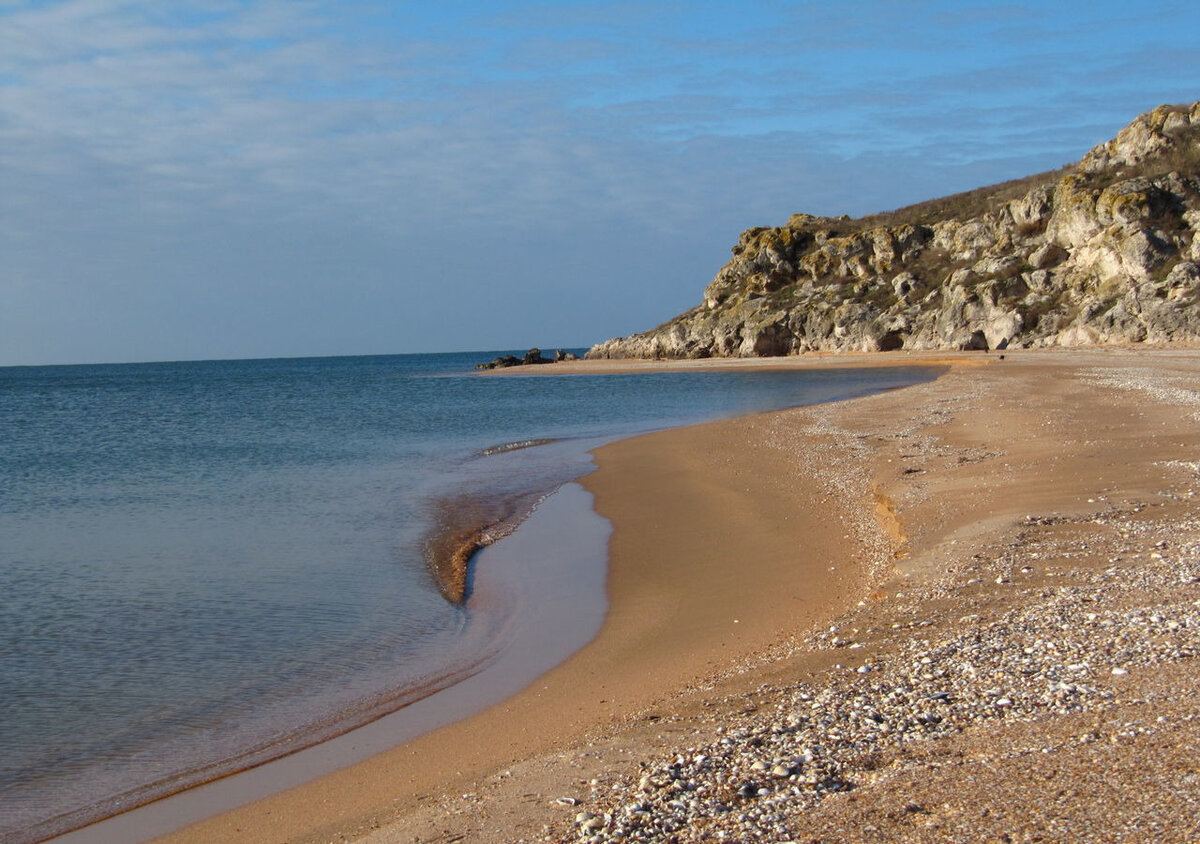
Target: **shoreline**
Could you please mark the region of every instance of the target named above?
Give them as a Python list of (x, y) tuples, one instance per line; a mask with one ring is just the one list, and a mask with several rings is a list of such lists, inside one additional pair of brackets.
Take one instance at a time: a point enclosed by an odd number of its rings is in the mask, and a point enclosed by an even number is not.
[[(743, 658), (771, 641), (778, 614), (827, 619), (861, 589), (861, 576), (851, 564), (829, 573), (831, 558), (841, 562), (846, 528), (825, 523), (818, 500), (790, 498), (789, 483), (775, 472), (779, 449), (762, 434), (746, 435), (749, 416), (642, 434), (597, 449), (599, 469), (578, 482), (597, 496), (596, 511), (618, 524), (627, 517), (609, 512), (625, 499), (625, 479), (606, 490), (605, 475), (619, 476), (645, 462), (661, 464), (667, 451), (676, 470), (687, 477), (652, 492), (643, 488), (641, 501), (660, 505), (688, 489), (696, 493), (673, 507), (674, 533), (663, 536), (660, 547), (682, 549), (706, 559), (708, 590), (689, 603), (676, 601), (669, 577), (649, 589), (645, 573), (626, 565), (618, 579), (610, 567), (608, 591), (612, 608), (598, 639), (515, 697), (482, 713), (305, 786), (167, 836), (168, 841), (237, 840), (306, 840), (314, 828), (331, 829), (326, 819), (311, 816), (309, 807), (331, 802), (316, 795), (331, 789), (348, 799), (334, 812), (353, 825), (365, 824), (394, 800), (381, 798), (378, 776), (386, 776), (420, 806), (424, 789), (443, 789), (446, 782), (496, 765), (548, 751), (581, 720), (587, 724), (607, 723), (651, 702), (669, 698), (678, 684), (691, 682), (711, 663), (733, 654)], [(716, 600), (723, 603), (731, 584), (721, 557), (733, 548), (710, 535), (697, 538), (692, 528), (692, 511), (712, 498), (734, 492), (745, 486), (744, 465), (728, 460), (730, 437), (740, 440), (734, 450), (757, 461), (765, 485), (752, 496), (756, 501), (777, 501), (757, 515), (766, 541), (750, 555), (763, 578), (803, 540), (811, 547), (804, 569), (779, 584), (792, 592), (764, 613), (760, 595), (747, 591), (737, 617), (730, 617), (723, 631), (710, 630), (699, 615)], [(598, 677), (606, 673), (637, 677), (640, 688), (624, 691)], [(813, 514), (780, 533), (766, 528), (805, 510)], [(266, 828), (250, 820), (253, 832), (246, 835), (246, 817), (284, 817), (289, 820)], [(856, 530), (871, 530), (872, 516), (865, 510), (857, 516)], [(625, 454), (626, 468), (605, 467), (613, 454)], [(688, 563), (677, 558), (672, 570), (676, 577), (687, 574)], [(828, 368), (824, 359), (799, 368)], [(716, 485), (705, 480), (714, 473), (724, 476)], [(430, 765), (430, 758), (446, 759), (448, 764)], [(709, 462), (695, 462), (696, 454), (709, 456)], [(682, 650), (690, 654), (685, 661), (674, 657)], [(807, 471), (797, 464), (793, 479)], [(941, 356), (930, 365), (945, 365)]]
[(536, 508), (540, 501), (552, 494), (552, 492), (516, 493), (508, 497), (486, 499), (479, 496), (461, 495), (451, 499), (439, 499), (431, 504), (437, 515), (433, 517), (434, 528), (424, 544), (424, 562), (431, 573), (443, 598), (454, 606), (463, 605), (470, 597), (475, 557), (481, 551), (515, 532)]
[(178, 834), (187, 823), (203, 822), (255, 799), (268, 799), (287, 788), (300, 787), (323, 776), (358, 765), (401, 743), (470, 717), (512, 695), (585, 644), (599, 629), (606, 606), (603, 595), (607, 524), (592, 511), (590, 494), (573, 481), (542, 499), (508, 543), (487, 547), (480, 553), (482, 567), (466, 604), (481, 628), (473, 636), (486, 638), (487, 650), (465, 665), (452, 665), (430, 685), (405, 691), (406, 701), (361, 724), (254, 767), (229, 774), (52, 838), (67, 844), (101, 844), (137, 841)]
[[(499, 495), (480, 492), (429, 500), (430, 520), (437, 526), (424, 542), (426, 561), (445, 599), (460, 606), (472, 597), (476, 566), (471, 562), (476, 553), (511, 534), (550, 492), (530, 488)], [(397, 708), (391, 701), (400, 701), (407, 707), (429, 695), (444, 693), (445, 688), (475, 674), (477, 668), (458, 661), (436, 676), (431, 676), (400, 696), (381, 697), (366, 714), (333, 731), (325, 730), (318, 740), (304, 740), (283, 754), (260, 764), (270, 764), (295, 754), (320, 755), (320, 745), (379, 719), (388, 719)], [(128, 816), (133, 812), (167, 818), (172, 810), (163, 801), (174, 804), (181, 794), (215, 781), (223, 784), (213, 792), (223, 789), (225, 780), (242, 776), (250, 768), (242, 765), (231, 765), (215, 776), (208, 776), (184, 789), (173, 788), (153, 801), (127, 802), (118, 815), (105, 814), (108, 819), (124, 816), (130, 829), (142, 823)], [(558, 440), (525, 440), (482, 449), (476, 457), (504, 455), (538, 445), (554, 445)], [(211, 801), (213, 814), (242, 802), (232, 796)], [(106, 822), (103, 816), (80, 830), (71, 840), (94, 840), (88, 830)], [(305, 763), (312, 777), (337, 766)], [(484, 701), (499, 701), (503, 696), (489, 693), (474, 686)], [(398, 740), (373, 742), (377, 751), (398, 744)], [(478, 665), (486, 672), (488, 663), (497, 658), (485, 652)], [(569, 639), (574, 631), (548, 632), (551, 638)], [(269, 786), (252, 785), (253, 794), (269, 794)], [(161, 830), (170, 824), (151, 821), (149, 827)], [(181, 817), (190, 821), (195, 816), (184, 807)], [(552, 667), (560, 658), (543, 662), (543, 668)], [(493, 615), (502, 615), (509, 610), (493, 607)], [(286, 771), (281, 774), (284, 782), (295, 782)], [(277, 768), (291, 768), (292, 763), (284, 760)], [(593, 445), (612, 438), (593, 438)], [(146, 803), (155, 803), (153, 810), (145, 810)], [(481, 607), (471, 604), (475, 616)], [(576, 599), (581, 607), (589, 602)], [(595, 592), (603, 595), (602, 585)], [(576, 447), (581, 456), (584, 448)]]
[[(901, 403), (875, 396), (825, 415), (825, 422), (860, 440), (860, 456), (905, 528), (905, 544), (892, 578), (829, 627), (785, 640), (754, 664), (731, 671), (694, 707), (683, 697), (677, 730), (660, 743), (641, 742), (634, 761), (594, 767), (574, 811), (549, 816), (537, 841), (664, 840), (967, 841), (1194, 840), (1200, 833), (1200, 798), (1193, 785), (1200, 733), (1194, 659), (1200, 655), (1200, 434), (1200, 354), (1174, 349), (1161, 354), (1092, 350), (1016, 355), (1015, 363), (952, 373), (940, 383), (913, 388)], [(397, 841), (408, 820), (386, 833), (364, 839), (376, 844)], [(487, 840), (461, 818), (466, 840)]]
[[(599, 470), (584, 481), (597, 494), (597, 509), (616, 508), (610, 588), (613, 609), (598, 640), (511, 700), (356, 766), (178, 832), (166, 841), (318, 841), (338, 837), (380, 844), (399, 841), (578, 840), (580, 825), (617, 816), (608, 795), (645, 795), (636, 772), (721, 735), (780, 707), (799, 677), (822, 693), (888, 668), (889, 650), (914, 646), (931, 628), (913, 625), (913, 612), (935, 631), (983, 606), (990, 613), (1003, 601), (1036, 604), (1037, 590), (1008, 587), (1026, 575), (1011, 565), (991, 580), (968, 576), (991, 565), (993, 547), (1022, 548), (1034, 526), (1086, 518), (1102, 495), (1110, 520), (1141, 499), (1158, 501), (1200, 443), (1170, 404), (1174, 383), (1200, 373), (1200, 356), (1189, 350), (1151, 352), (1100, 349), (1013, 353), (1003, 363), (977, 353), (961, 356), (968, 364), (931, 383), (860, 399), (701, 425), (713, 438), (680, 446), (682, 454), (663, 456), (681, 428), (616, 443), (599, 450)], [(789, 454), (835, 557), (829, 587), (842, 600), (825, 601), (826, 616), (797, 614), (796, 598), (747, 568), (731, 576), (729, 560), (767, 560), (772, 552), (746, 540), (792, 519), (798, 510), (777, 511), (780, 454)], [(676, 533), (666, 541), (646, 514), (684, 489), (696, 496), (678, 504)], [(832, 795), (810, 807), (812, 825), (841, 823), (854, 807)], [(871, 827), (902, 837), (931, 813), (923, 810), (890, 818), (871, 815)], [(888, 780), (871, 768), (856, 775), (861, 812), (871, 810), (871, 789)], [(670, 572), (646, 570), (681, 548), (693, 557)], [(1007, 780), (972, 793), (980, 801), (1003, 801)], [(1141, 393), (1106, 383), (1124, 372), (1145, 382)], [(892, 535), (879, 526), (877, 507), (893, 515)], [(716, 559), (716, 572), (697, 565), (696, 556)], [(750, 613), (729, 605), (750, 595)], [(658, 490), (646, 490), (647, 474), (658, 474)], [(760, 464), (745, 459), (748, 437)], [(838, 632), (819, 633), (838, 614)], [(691, 818), (713, 829), (720, 819)], [(848, 558), (843, 545), (850, 537), (857, 546)], [(1120, 426), (1105, 420), (1119, 410)]]

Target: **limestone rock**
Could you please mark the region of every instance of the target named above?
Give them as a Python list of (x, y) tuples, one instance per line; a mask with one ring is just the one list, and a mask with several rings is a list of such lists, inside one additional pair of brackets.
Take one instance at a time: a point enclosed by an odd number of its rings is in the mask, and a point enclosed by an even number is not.
[(1200, 103), (1187, 106), (1162, 106), (1138, 118), (1112, 140), (1093, 149), (1074, 167), (860, 219), (794, 214), (784, 226), (751, 228), (741, 235), (730, 260), (705, 289), (702, 304), (654, 330), (597, 344), (587, 357), (689, 358), (786, 355), (812, 351), (864, 351), (906, 349), (988, 349), (1200, 339)]

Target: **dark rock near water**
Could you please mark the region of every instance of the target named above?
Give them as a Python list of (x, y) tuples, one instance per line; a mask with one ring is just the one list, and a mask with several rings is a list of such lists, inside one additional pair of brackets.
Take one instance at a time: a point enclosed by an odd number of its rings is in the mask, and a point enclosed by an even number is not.
[(576, 355), (558, 350), (554, 353), (554, 358), (547, 358), (543, 356), (539, 348), (534, 347), (528, 350), (523, 357), (519, 358), (513, 355), (498, 357), (489, 362), (476, 365), (476, 369), (486, 370), (519, 366), (549, 364), (559, 361), (579, 359)]
[(475, 369), (485, 370), (518, 366), (523, 364), (523, 360), (511, 355), (501, 357), (498, 357), (489, 362), (477, 364)]

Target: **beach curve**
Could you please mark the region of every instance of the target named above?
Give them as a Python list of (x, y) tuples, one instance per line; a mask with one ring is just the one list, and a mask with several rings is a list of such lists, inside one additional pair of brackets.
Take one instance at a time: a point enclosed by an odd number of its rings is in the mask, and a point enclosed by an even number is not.
[[(798, 456), (788, 472), (780, 472), (785, 449), (773, 426), (781, 412), (655, 432), (614, 443), (597, 451), (598, 470), (581, 481), (597, 497), (596, 510), (619, 527), (610, 545), (609, 614), (598, 639), (520, 694), (484, 712), (313, 783), (167, 836), (170, 841), (237, 840), (240, 828), (254, 831), (242, 840), (314, 840), (347, 824), (367, 829), (395, 805), (394, 793), (406, 793), (417, 808), (427, 793), (466, 788), (487, 770), (548, 752), (584, 727), (604, 730), (644, 708), (669, 699), (717, 665), (746, 658), (775, 640), (780, 623), (805, 628), (826, 620), (854, 601), (891, 565), (891, 546), (878, 528), (866, 486), (850, 501), (802, 482), (814, 473)], [(837, 446), (835, 432), (806, 432), (824, 461)], [(653, 535), (651, 554), (659, 564), (651, 570), (632, 561), (647, 556), (642, 541)], [(791, 361), (791, 366), (827, 368), (831, 360)], [(747, 563), (734, 571), (723, 561), (734, 554)], [(244, 826), (247, 817), (271, 817), (271, 824)], [(724, 612), (720, 626), (709, 617), (717, 606)], [(937, 356), (928, 364), (945, 367), (945, 356)], [(895, 358), (893, 366), (924, 362)], [(652, 523), (643, 518), (651, 510), (658, 514)]]

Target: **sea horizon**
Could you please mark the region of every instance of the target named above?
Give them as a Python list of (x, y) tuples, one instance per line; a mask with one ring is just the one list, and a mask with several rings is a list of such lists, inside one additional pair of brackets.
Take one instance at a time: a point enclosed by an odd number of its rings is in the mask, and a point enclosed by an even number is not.
[(117, 367), (142, 365), (227, 363), (261, 361), (303, 361), (366, 358), (461, 356), (480, 355), (479, 363), (485, 363), (498, 356), (510, 354), (520, 356), (534, 348), (539, 348), (543, 353), (557, 351), (572, 352), (582, 357), (591, 346), (528, 346), (481, 350), (458, 350), (423, 352), (382, 352), (322, 354), (275, 354), (252, 356), (211, 357), (105, 361), (78, 361), (47, 363), (14, 363), (0, 364), (0, 369), (39, 368), (86, 366), (112, 366)]

